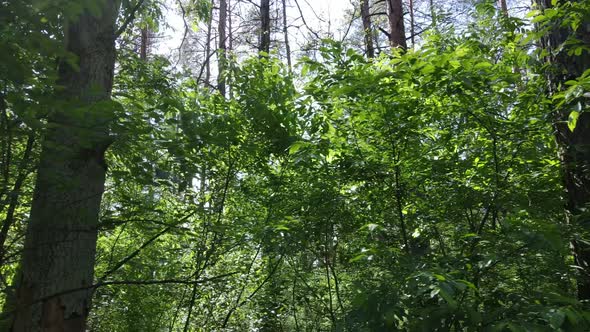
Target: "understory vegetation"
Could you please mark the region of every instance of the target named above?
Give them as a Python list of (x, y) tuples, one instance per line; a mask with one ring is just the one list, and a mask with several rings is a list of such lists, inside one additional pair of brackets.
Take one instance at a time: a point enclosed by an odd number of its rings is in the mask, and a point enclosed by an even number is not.
[[(36, 191), (37, 168), (46, 144), (57, 144), (45, 138), (61, 112), (68, 112), (68, 123), (81, 126), (103, 118), (111, 141), (101, 161), (107, 171), (98, 219), (93, 281), (61, 292), (91, 292), (92, 301), (85, 328), (94, 331), (589, 331), (590, 312), (580, 287), (590, 270), (576, 258), (589, 242), (586, 201), (572, 212), (564, 183), (569, 168), (557, 136), (564, 127), (571, 133), (588, 129), (585, 120), (590, 92), (590, 70), (572, 74), (561, 67), (558, 60), (589, 57), (588, 34), (590, 7), (587, 1), (553, 1), (554, 8), (537, 9), (522, 19), (497, 12), (493, 1), (473, 6), (473, 21), (457, 30), (449, 26), (424, 32), (415, 47), (389, 48), (371, 58), (347, 41), (316, 40), (317, 50), (302, 56), (290, 67), (275, 51), (228, 58), (223, 74), (224, 93), (198, 80), (194, 72), (173, 69), (174, 59), (153, 55), (146, 60), (122, 42), (118, 47), (111, 98), (83, 105), (62, 99), (63, 81), (56, 61), (76, 66), (76, 57), (63, 48), (60, 9), (37, 9), (28, 2), (9, 1), (0, 5), (0, 62), (1, 106), (0, 259), (2, 319), (8, 323), (23, 305), (18, 290), (21, 256), (31, 238), (26, 235)], [(569, 37), (559, 46), (544, 42), (554, 30), (567, 31)], [(586, 137), (568, 147), (580, 155), (588, 149)], [(85, 154), (97, 153), (91, 142), (83, 142)], [(6, 323), (6, 331), (23, 331), (12, 325)], [(580, 166), (587, 175), (588, 163)]]

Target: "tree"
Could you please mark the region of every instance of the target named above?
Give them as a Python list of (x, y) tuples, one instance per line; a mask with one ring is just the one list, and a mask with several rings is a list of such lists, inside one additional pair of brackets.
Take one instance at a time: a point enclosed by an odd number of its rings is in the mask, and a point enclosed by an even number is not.
[[(5, 50), (0, 61), (0, 74), (3, 78), (1, 85), (0, 100), (0, 175), (0, 268), (9, 266), (20, 250), (14, 241), (14, 236), (21, 236), (22, 228), (22, 219), (28, 212), (31, 198), (28, 194), (32, 189), (33, 170), (38, 160), (38, 123), (33, 115), (39, 112), (44, 105), (51, 103), (52, 98), (47, 95), (52, 91), (56, 71), (53, 64), (55, 52), (60, 49), (59, 42), (51, 37), (54, 34), (59, 34), (59, 30), (42, 22), (42, 18), (52, 14), (37, 12), (26, 3), (18, 2), (0, 4), (0, 21), (4, 31), (0, 39), (0, 48)], [(5, 286), (6, 275), (2, 272), (0, 279)]]
[(415, 29), (415, 11), (414, 4), (413, 0), (409, 0), (409, 4), (408, 5), (409, 9), (410, 21), (410, 37), (412, 44), (412, 48), (416, 47), (415, 46), (415, 36), (416, 38)]
[(498, 0), (498, 5), (499, 9), (504, 15), (508, 15), (508, 11), (507, 2), (506, 0)]
[(70, 17), (64, 26), (65, 46), (76, 58), (75, 64), (62, 58), (60, 62), (58, 83), (62, 88), (55, 93), (61, 102), (56, 104), (48, 121), (37, 173), (37, 178), (21, 264), (21, 271), (18, 277), (14, 317), (11, 331), (84, 331), (91, 300), (95, 254), (98, 229), (98, 217), (106, 173), (105, 152), (112, 140), (108, 129), (113, 118), (115, 105), (110, 101), (115, 60), (115, 23), (119, 9), (119, 1), (109, 0), (94, 12), (87, 8), (77, 18)]
[[(371, 7), (359, 15), (360, 0), (349, 11), (342, 31), (343, 41), (321, 38), (329, 34), (311, 29), (318, 22), (288, 17), (287, 0), (270, 2), (270, 46), (261, 47), (264, 28), (260, 1), (227, 1), (223, 11), (206, 0), (178, 1), (184, 21), (182, 58), (160, 56), (156, 46), (146, 62), (137, 43), (141, 25), (117, 41), (116, 71), (113, 78), (114, 37), (131, 23), (130, 10), (140, 6), (141, 22), (156, 32), (157, 7), (122, 1), (122, 27), (113, 32), (115, 9), (100, 10), (95, 5), (106, 0), (92, 0), (83, 5), (50, 10), (25, 2), (0, 2), (0, 50), (0, 87), (0, 304), (5, 306), (0, 318), (16, 313), (5, 330), (109, 331), (370, 331), (589, 330), (590, 318), (587, 302), (577, 300), (585, 280), (572, 265), (583, 265), (588, 233), (585, 206), (568, 213), (569, 224), (563, 222), (562, 182), (554, 132), (570, 140), (560, 146), (564, 171), (582, 198), (585, 170), (586, 114), (590, 81), (585, 56), (587, 1), (568, 1), (532, 14), (538, 33), (524, 21), (500, 13), (497, 1), (410, 1), (407, 25), (414, 11), (417, 47), (370, 59), (365, 18), (372, 29), (374, 54), (389, 44), (390, 0), (364, 2)], [(304, 53), (292, 69), (284, 58), (288, 31), (295, 35), (298, 27), (307, 37)], [(225, 94), (211, 88), (207, 64), (217, 48), (225, 65), (220, 70)], [(225, 44), (208, 44), (218, 36), (210, 18), (226, 15)], [(553, 49), (541, 51), (542, 62), (532, 50), (540, 32), (550, 32), (542, 41)], [(19, 296), (6, 303), (7, 284), (22, 279)], [(302, 16), (314, 4), (300, 2)], [(451, 22), (470, 16), (454, 31)], [(21, 274), (15, 259), (23, 252)], [(69, 54), (54, 46), (64, 42)], [(27, 240), (23, 241), (25, 225), (30, 225)], [(36, 174), (29, 165), (36, 165), (43, 159)], [(65, 21), (72, 31), (63, 36)], [(34, 198), (32, 181), (38, 179)], [(35, 143), (42, 140), (43, 154)]]
[(227, 61), (227, 33), (226, 29), (227, 25), (227, 15), (228, 11), (227, 4), (227, 0), (219, 0), (219, 11), (218, 34), (218, 52), (217, 50), (218, 58), (218, 88), (222, 96), (225, 96), (226, 92), (226, 80), (225, 80)]
[(270, 13), (270, 0), (261, 0), (260, 5), (260, 16), (261, 24), (260, 28), (259, 45), (259, 51), (261, 52), (270, 53), (271, 33), (271, 26), (270, 22), (271, 18)]
[[(547, 72), (550, 93), (563, 101), (552, 114), (559, 157), (561, 162), (564, 187), (566, 194), (566, 218), (568, 223), (581, 228), (582, 233), (579, 238), (573, 239), (573, 247), (576, 264), (581, 269), (578, 281), (578, 299), (583, 300), (590, 300), (590, 247), (583, 239), (589, 230), (588, 221), (590, 217), (587, 211), (590, 206), (590, 113), (584, 111), (587, 105), (581, 94), (583, 83), (590, 67), (590, 58), (587, 51), (590, 43), (584, 28), (590, 24), (587, 16), (576, 18), (579, 13), (588, 10), (588, 4), (583, 1), (557, 1), (555, 8), (550, 0), (538, 0), (537, 5), (544, 13), (553, 13), (556, 19), (545, 21), (541, 18), (544, 28), (548, 28), (548, 34), (541, 39), (546, 55), (547, 62), (552, 65)], [(566, 91), (562, 91), (564, 85), (571, 85)], [(576, 105), (577, 109), (572, 110), (572, 105)], [(566, 44), (569, 48), (561, 49)]]
[(361, 17), (362, 21), (363, 31), (365, 45), (365, 49), (366, 53), (369, 58), (373, 58), (375, 55), (375, 50), (373, 44), (373, 30), (371, 22), (371, 17), (369, 4), (369, 0), (361, 0), (360, 7)]
[(147, 60), (148, 50), (148, 46), (149, 40), (148, 31), (147, 27), (142, 27), (141, 29), (140, 50), (140, 58), (143, 60)]
[(291, 49), (289, 39), (289, 35), (287, 19), (287, 0), (282, 0), (282, 6), (283, 30), (284, 38), (285, 52), (287, 60), (288, 67), (290, 72), (292, 71), (292, 66)]
[(407, 47), (404, 24), (403, 15), (403, 8), (401, 0), (387, 0), (387, 13), (389, 24), (389, 36), (390, 46), (394, 48), (399, 47), (405, 50)]

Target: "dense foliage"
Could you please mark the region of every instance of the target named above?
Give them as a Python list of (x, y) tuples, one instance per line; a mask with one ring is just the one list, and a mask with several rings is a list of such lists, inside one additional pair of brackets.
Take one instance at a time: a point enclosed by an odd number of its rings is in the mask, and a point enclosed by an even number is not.
[[(232, 61), (227, 72), (228, 97), (201, 84), (190, 75), (173, 71), (167, 58), (155, 56), (146, 61), (124, 47), (119, 51), (113, 96), (116, 121), (110, 130), (117, 138), (107, 153), (108, 175), (101, 210), (93, 302), (89, 325), (91, 331), (581, 331), (590, 329), (588, 303), (576, 300), (576, 276), (584, 271), (573, 262), (570, 241), (587, 241), (585, 225), (565, 222), (560, 165), (554, 140), (554, 109), (571, 107), (570, 128), (587, 108), (589, 72), (550, 96), (543, 50), (535, 46), (547, 27), (561, 23), (575, 28), (588, 25), (588, 3), (580, 3), (531, 14), (533, 23), (500, 15), (489, 2), (474, 9), (474, 23), (460, 32), (431, 30), (419, 47), (405, 51), (395, 49), (370, 60), (340, 41), (324, 40), (316, 57), (303, 57), (293, 71), (270, 53)], [(18, 1), (1, 3), (0, 49), (11, 50), (0, 54), (2, 155), (0, 263), (3, 302), (10, 298), (32, 197), (39, 145), (48, 115), (57, 107), (54, 60), (64, 55), (59, 46), (58, 20)], [(588, 41), (572, 40), (563, 51), (588, 55)]]

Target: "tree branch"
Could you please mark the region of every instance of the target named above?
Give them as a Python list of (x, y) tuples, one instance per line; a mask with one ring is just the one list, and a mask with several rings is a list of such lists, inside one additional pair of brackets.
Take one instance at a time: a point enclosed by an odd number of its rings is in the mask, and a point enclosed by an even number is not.
[(192, 216), (197, 212), (193, 211), (180, 219), (173, 224), (167, 227), (155, 235), (143, 244), (137, 249), (118, 263), (112, 268), (106, 272), (98, 279), (99, 283), (115, 272), (129, 261), (135, 257), (144, 249), (161, 236), (169, 231), (177, 225), (183, 222)]
[[(52, 298), (76, 292), (90, 290), (95, 290), (100, 287), (116, 285), (153, 285), (176, 284), (190, 285), (197, 284), (202, 284), (208, 282), (216, 281), (239, 273), (239, 271), (234, 271), (228, 273), (203, 279), (193, 280), (174, 279), (152, 280), (118, 280), (98, 282), (98, 283), (92, 285), (79, 287), (66, 290), (59, 292), (37, 299), (25, 305), (29, 306), (52, 299)], [(10, 310), (0, 314), (0, 320), (4, 319), (15, 313), (17, 310)]]
[(115, 39), (119, 37), (127, 28), (133, 21), (134, 20), (138, 10), (143, 4), (145, 0), (138, 0), (137, 4), (134, 6), (131, 12), (127, 17), (121, 26), (116, 30), (115, 35)]

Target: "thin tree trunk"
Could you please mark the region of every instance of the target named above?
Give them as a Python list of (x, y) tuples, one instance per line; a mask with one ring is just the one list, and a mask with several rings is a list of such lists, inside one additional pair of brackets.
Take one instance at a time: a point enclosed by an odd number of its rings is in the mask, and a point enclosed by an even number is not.
[[(224, 60), (227, 61), (229, 53), (230, 55), (233, 51), (233, 46), (234, 48), (233, 42), (234, 42), (233, 38), (232, 13), (231, 0), (226, 0), (227, 2), (228, 13), (227, 14), (228, 28), (227, 45), (226, 55)], [(232, 90), (230, 89), (232, 89), (231, 85), (227, 87), (227, 92), (231, 97)]]
[(284, 39), (285, 45), (285, 49), (287, 60), (289, 72), (293, 71), (292, 70), (292, 65), (291, 52), (288, 34), (287, 13), (287, 7), (286, 0), (282, 0), (282, 5), (283, 27)]
[(430, 0), (429, 2), (429, 6), (431, 18), (431, 25), (434, 31), (437, 31), (438, 27), (436, 11), (433, 0)]
[(375, 49), (373, 43), (373, 30), (371, 20), (369, 5), (369, 0), (361, 0), (361, 15), (363, 27), (365, 46), (366, 53), (368, 58), (375, 58)]
[(388, 18), (390, 29), (389, 36), (390, 46), (393, 48), (399, 47), (405, 50), (407, 47), (403, 17), (403, 8), (401, 0), (387, 0), (388, 8)]
[(147, 55), (148, 51), (147, 52), (148, 46), (148, 31), (146, 27), (145, 27), (141, 29), (141, 36), (140, 55), (140, 59), (145, 61), (147, 59)]
[(105, 0), (101, 16), (86, 11), (65, 27), (65, 44), (68, 51), (78, 56), (78, 68), (72, 68), (65, 60), (60, 63), (58, 84), (65, 88), (59, 97), (67, 101), (66, 106), (56, 111), (50, 119), (42, 148), (37, 174), (37, 178), (19, 275), (16, 281), (17, 286), (15, 310), (11, 331), (49, 331), (78, 332), (85, 331), (85, 323), (90, 308), (91, 290), (67, 292), (69, 290), (92, 285), (93, 281), (98, 219), (106, 172), (104, 153), (110, 144), (108, 125), (112, 118), (112, 106), (109, 102), (112, 88), (115, 57), (115, 25), (120, 1)]
[(261, 29), (259, 43), (259, 51), (269, 53), (270, 51), (270, 0), (261, 0), (260, 5)]
[[(4, 91), (0, 92), (0, 109), (1, 113), (0, 120), (0, 129), (5, 130), (2, 133), (0, 140), (0, 145), (2, 148), (2, 158), (0, 166), (2, 177), (2, 188), (0, 192), (0, 202), (4, 200), (2, 196), (8, 195), (8, 188), (10, 177), (10, 169), (12, 150), (12, 129), (7, 111), (7, 106), (5, 98), (6, 92), (4, 87)], [(0, 205), (0, 211), (2, 211), (4, 207)]]
[[(554, 111), (554, 126), (559, 155), (562, 167), (562, 176), (567, 199), (566, 208), (566, 216), (567, 222), (589, 229), (588, 223), (589, 219), (585, 210), (589, 207), (590, 201), (590, 114), (586, 112), (580, 112), (575, 129), (571, 131), (567, 125), (570, 109), (565, 107)], [(582, 35), (590, 27), (590, 23), (586, 22), (586, 27), (580, 27), (578, 34), (574, 34), (571, 30), (563, 28), (555, 28), (542, 41), (544, 48), (548, 49), (550, 55), (547, 60), (553, 65), (548, 67), (552, 71), (547, 73), (550, 83), (549, 89), (552, 94), (557, 92), (561, 83), (578, 77), (590, 67), (590, 59), (586, 54), (578, 55), (568, 55), (567, 51), (556, 51), (568, 38), (574, 37), (590, 45), (589, 38)], [(573, 240), (575, 264), (581, 268), (577, 286), (579, 300), (590, 300), (590, 247), (587, 243)], [(543, 9), (551, 8), (551, 0), (537, 0), (537, 4)], [(575, 1), (561, 1), (565, 2), (577, 2)]]
[(227, 16), (228, 24), (228, 51), (231, 53), (233, 50), (233, 41), (234, 43), (233, 36), (233, 30), (232, 13), (231, 0), (226, 0), (227, 2), (227, 7), (229, 8)]
[(218, 88), (221, 94), (224, 96), (226, 95), (225, 71), (226, 67), (226, 55), (227, 49), (226, 42), (227, 36), (226, 32), (227, 14), (227, 0), (220, 0), (219, 18), (218, 33), (219, 37), (218, 56)]
[(207, 39), (205, 55), (205, 83), (210, 86), (211, 74), (211, 64), (210, 66), (211, 50), (212, 28), (212, 21), (214, 1), (212, 1), (207, 27)]
[(414, 12), (414, 4), (413, 0), (409, 0), (409, 4), (410, 24), (410, 29), (411, 37), (410, 35), (412, 46), (413, 49), (415, 46), (415, 31)]

